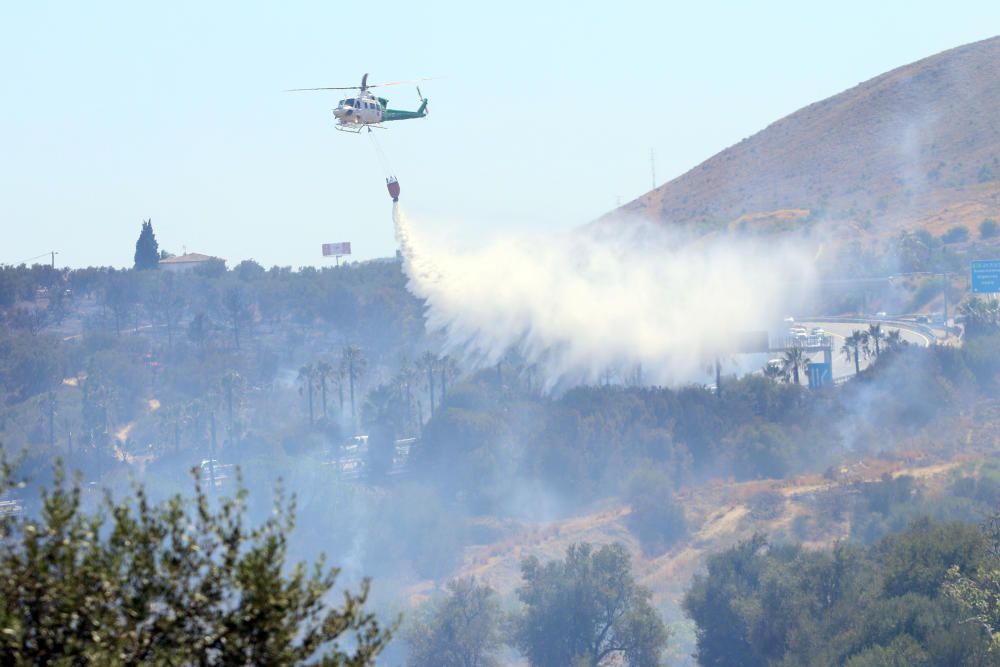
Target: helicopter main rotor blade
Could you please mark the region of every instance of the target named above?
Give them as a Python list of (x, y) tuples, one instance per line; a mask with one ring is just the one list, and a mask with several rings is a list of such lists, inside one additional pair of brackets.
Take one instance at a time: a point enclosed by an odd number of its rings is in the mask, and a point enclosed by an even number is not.
[(426, 78), (421, 78), (409, 80), (404, 80), (388, 82), (380, 84), (369, 84), (368, 86), (369, 88), (380, 87), (384, 87), (414, 83), (421, 81), (435, 80), (441, 77), (424, 77)]
[(310, 88), (290, 89), (286, 89), (285, 92), (293, 92), (312, 91), (335, 90), (357, 90), (361, 88), (358, 86), (351, 86), (347, 87), (326, 87)]

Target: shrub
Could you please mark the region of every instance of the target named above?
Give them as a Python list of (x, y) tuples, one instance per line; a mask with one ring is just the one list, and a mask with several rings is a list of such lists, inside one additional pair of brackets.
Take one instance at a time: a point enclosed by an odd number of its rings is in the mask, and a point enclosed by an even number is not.
[(956, 225), (940, 236), (943, 243), (963, 243), (969, 240), (969, 228), (964, 225)]
[(946, 233), (942, 235), (941, 239), (943, 243), (949, 244), (965, 242), (969, 240), (970, 236), (969, 230), (965, 226), (959, 225), (949, 229)]
[(632, 510), (628, 518), (629, 527), (638, 538), (645, 552), (650, 555), (661, 553), (686, 534), (686, 521), (683, 509), (674, 499), (669, 476), (660, 470), (650, 469), (639, 469), (630, 479), (627, 486), (626, 499), (631, 506)]
[(1000, 224), (995, 219), (987, 218), (980, 223), (979, 228), (980, 236), (983, 240), (1000, 236)]

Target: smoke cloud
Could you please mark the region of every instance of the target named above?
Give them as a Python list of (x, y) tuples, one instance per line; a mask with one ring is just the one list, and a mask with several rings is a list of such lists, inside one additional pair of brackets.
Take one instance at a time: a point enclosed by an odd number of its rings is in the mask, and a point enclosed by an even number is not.
[(599, 380), (606, 372), (628, 373), (641, 365), (643, 381), (660, 385), (702, 380), (713, 358), (734, 353), (742, 333), (771, 328), (806, 299), (813, 285), (813, 253), (801, 242), (727, 234), (693, 238), (642, 221), (618, 221), (613, 227), (592, 225), (561, 234), (499, 237), (474, 250), (460, 250), (452, 243), (414, 225), (397, 204), (392, 213), (411, 292), (426, 301), (427, 328), (444, 333), (448, 353), (457, 354), (474, 364), (494, 364), (513, 348), (539, 370), (546, 388)]

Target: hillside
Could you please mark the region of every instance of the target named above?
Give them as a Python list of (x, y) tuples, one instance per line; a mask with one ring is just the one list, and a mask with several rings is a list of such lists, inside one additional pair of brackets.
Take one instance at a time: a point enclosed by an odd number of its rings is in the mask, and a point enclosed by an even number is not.
[(936, 234), (958, 223), (967, 226), (976, 240), (980, 221), (1000, 214), (1000, 38), (996, 37), (946, 51), (886, 73), (788, 115), (758, 133), (726, 149), (681, 176), (627, 204), (607, 218), (622, 212), (711, 232), (728, 226), (773, 231), (806, 224), (824, 224), (839, 233), (882, 238), (904, 229), (925, 228)]

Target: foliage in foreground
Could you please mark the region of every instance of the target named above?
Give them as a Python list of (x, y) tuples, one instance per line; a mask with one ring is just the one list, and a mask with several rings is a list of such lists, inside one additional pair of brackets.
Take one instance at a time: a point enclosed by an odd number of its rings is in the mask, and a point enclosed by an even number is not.
[[(366, 581), (358, 594), (344, 593), (341, 607), (332, 606), (328, 600), (339, 570), (325, 570), (321, 559), (310, 571), (302, 563), (286, 568), (287, 536), (294, 526), (294, 505), (277, 496), (274, 515), (257, 529), (244, 524), (246, 490), (213, 506), (197, 482), (192, 500), (176, 495), (160, 505), (152, 505), (141, 487), (133, 501), (104, 500), (104, 511), (89, 516), (83, 511), (80, 484), (68, 484), (58, 468), (55, 485), (43, 494), (43, 506), (38, 518), (3, 517), (0, 551), (0, 660), (5, 664), (103, 664), (287, 665), (305, 663), (357, 667), (372, 664), (391, 636), (364, 607), (369, 590)], [(5, 479), (11, 479), (11, 466), (4, 464)]]
[(991, 637), (975, 624), (966, 622), (970, 615), (946, 590), (950, 568), (977, 573), (988, 559), (987, 541), (974, 526), (964, 523), (939, 523), (921, 519), (905, 531), (867, 547), (839, 545), (831, 552), (810, 552), (796, 546), (771, 547), (759, 536), (709, 558), (705, 575), (696, 578), (684, 600), (684, 609), (697, 625), (697, 659), (703, 665), (752, 667), (814, 665), (846, 665), (850, 667), (959, 665), (972, 666), (1000, 666), (1000, 651), (993, 650)]
[(622, 544), (605, 545), (595, 551), (588, 543), (569, 546), (565, 561), (552, 561), (542, 564), (533, 556), (522, 562), (523, 584), (517, 595), (525, 607), (515, 620), (514, 637), (519, 648), (534, 667), (626, 665), (630, 667), (659, 667), (668, 639), (668, 630), (651, 604), (649, 591), (634, 581), (628, 554)]
[(480, 586), (471, 580), (453, 580), (447, 585), (448, 596), (434, 602), (423, 618), (419, 619), (412, 625), (407, 634), (410, 651), (407, 661), (408, 667), (497, 667), (500, 663), (496, 656), (504, 643), (501, 629), (503, 617), (495, 592), (487, 586)]

